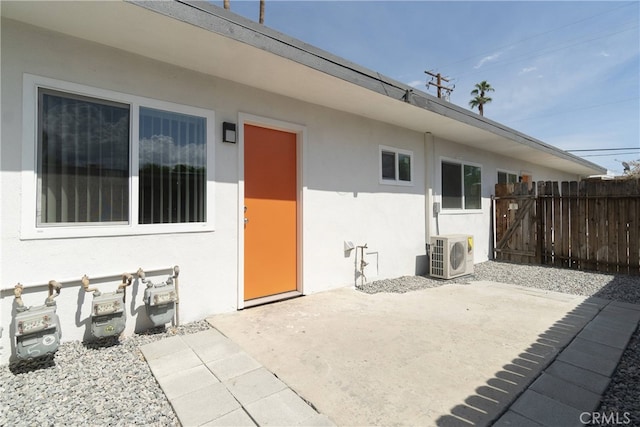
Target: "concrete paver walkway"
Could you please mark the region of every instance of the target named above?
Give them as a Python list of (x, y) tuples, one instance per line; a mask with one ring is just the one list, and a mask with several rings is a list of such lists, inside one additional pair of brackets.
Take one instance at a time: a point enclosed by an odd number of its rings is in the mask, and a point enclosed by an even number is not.
[(189, 335), (176, 336), (142, 346), (141, 350), (156, 378), (170, 402), (183, 426), (267, 426), (271, 425), (330, 426), (334, 425), (327, 417), (318, 413), (285, 384), (239, 347), (214, 329)]
[(512, 405), (509, 410), (493, 425), (497, 427), (512, 426), (581, 426), (590, 421), (592, 413), (597, 410), (602, 395), (606, 389), (621, 357), (640, 320), (640, 305), (606, 301), (604, 307), (578, 334), (572, 341)]

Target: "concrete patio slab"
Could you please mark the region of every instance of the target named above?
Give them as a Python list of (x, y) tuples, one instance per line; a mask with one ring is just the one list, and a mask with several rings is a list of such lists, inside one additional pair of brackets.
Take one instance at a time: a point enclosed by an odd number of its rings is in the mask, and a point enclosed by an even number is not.
[(352, 289), (340, 289), (228, 314), (216, 315), (207, 320), (338, 425), (461, 425), (465, 424), (485, 425), (499, 417), (606, 303), (601, 300), (488, 282), (476, 282), (470, 285), (453, 284), (404, 294), (363, 294)]
[(610, 377), (614, 371), (624, 350), (617, 348), (608, 346), (580, 338), (576, 338), (558, 358), (558, 360)]
[(214, 420), (204, 424), (204, 426), (211, 427), (219, 426), (220, 427), (252, 427), (257, 425), (253, 421), (245, 411), (245, 410), (241, 408), (233, 411)]
[(619, 307), (632, 310), (639, 311), (640, 311), (640, 304), (636, 304), (628, 303), (624, 302), (615, 301), (610, 303), (610, 307)]
[(282, 426), (303, 425), (308, 420), (315, 418), (317, 414), (314, 410), (297, 396), (294, 392), (287, 388), (279, 392), (245, 406), (245, 409), (254, 420), (261, 426)]
[(207, 368), (221, 381), (225, 381), (244, 374), (261, 367), (261, 366), (257, 361), (247, 354), (243, 352), (241, 352), (206, 364)]
[(146, 360), (148, 361), (181, 351), (189, 349), (188, 345), (185, 344), (180, 337), (174, 336), (158, 341), (143, 346), (142, 350)]
[(511, 407), (510, 410), (519, 414), (529, 419), (531, 419), (544, 426), (555, 427), (561, 426), (566, 427), (570, 427), (574, 426), (579, 427), (583, 425), (580, 420), (580, 415), (584, 412), (577, 409), (531, 390), (527, 390), (521, 395)]
[(195, 367), (178, 371), (168, 375), (156, 378), (166, 396), (170, 400), (195, 391), (205, 388), (214, 384), (220, 382), (204, 365), (199, 365)]
[(625, 349), (629, 340), (633, 333), (633, 331), (617, 327), (610, 326), (594, 320), (587, 325), (578, 335), (579, 338), (596, 342), (605, 345), (621, 349)]
[(541, 425), (510, 410), (499, 419), (499, 420), (493, 424), (493, 427), (540, 427)]
[(178, 371), (195, 367), (202, 363), (198, 356), (194, 353), (192, 349), (188, 348), (151, 359), (147, 359), (148, 364), (156, 378), (160, 378), (178, 372)]
[(601, 395), (606, 389), (610, 382), (610, 378), (606, 376), (557, 360), (556, 359), (544, 372), (577, 385), (585, 389)]
[(592, 392), (570, 382), (556, 377), (547, 373), (542, 373), (532, 384), (529, 389), (565, 404), (581, 410), (585, 412), (592, 412), (596, 410), (600, 401), (600, 394)]
[(213, 362), (222, 359), (227, 358), (240, 353), (241, 349), (238, 345), (225, 337), (215, 329), (196, 334), (188, 335), (183, 337), (185, 344), (197, 351), (199, 357), (204, 363)]
[(247, 405), (275, 393), (276, 393), (288, 387), (270, 372), (262, 367), (225, 381), (227, 387), (241, 404)]
[(181, 396), (170, 401), (180, 421), (183, 426), (198, 426), (227, 414), (241, 407), (233, 396), (222, 383), (217, 383)]

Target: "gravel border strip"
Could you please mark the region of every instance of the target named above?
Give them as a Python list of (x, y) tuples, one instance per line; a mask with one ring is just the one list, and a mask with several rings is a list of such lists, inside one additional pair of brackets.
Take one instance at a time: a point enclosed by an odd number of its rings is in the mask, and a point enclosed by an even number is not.
[(0, 426), (66, 425), (73, 426), (127, 426), (134, 425), (157, 426), (176, 426), (180, 424), (169, 402), (152, 373), (139, 347), (171, 336), (191, 334), (211, 328), (205, 320), (171, 328), (154, 328), (143, 333), (116, 339), (106, 340), (100, 343), (63, 342), (53, 357), (45, 357), (26, 362), (16, 362), (0, 367)]

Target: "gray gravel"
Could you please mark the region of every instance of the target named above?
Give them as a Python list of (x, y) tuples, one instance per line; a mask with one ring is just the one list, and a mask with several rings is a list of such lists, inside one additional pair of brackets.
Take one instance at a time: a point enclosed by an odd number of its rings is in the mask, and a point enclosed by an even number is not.
[[(107, 426), (125, 426), (134, 425), (167, 426), (179, 425), (177, 418), (139, 350), (139, 346), (173, 335), (194, 333), (210, 327), (205, 320), (166, 330), (153, 330), (146, 333), (122, 338), (103, 346), (73, 342), (63, 343), (54, 357), (29, 363), (20, 363), (0, 366), (0, 426)], [(490, 262), (477, 264), (473, 276), (446, 281), (411, 276), (368, 283), (358, 289), (364, 292), (404, 292), (452, 283), (468, 283), (473, 280), (491, 280), (581, 295), (593, 295), (625, 302), (640, 303), (640, 277), (620, 276)], [(603, 398), (600, 411), (628, 412), (632, 425), (640, 425), (640, 341), (637, 330)]]
[(174, 328), (150, 330), (146, 333), (104, 342), (103, 345), (77, 342), (63, 342), (53, 358), (42, 358), (26, 363), (16, 363), (0, 366), (0, 426), (127, 426), (134, 425), (157, 426), (178, 426), (179, 422), (162, 390), (155, 380), (138, 346), (178, 334), (183, 335), (211, 328), (205, 320)]
[(449, 280), (443, 280), (420, 276), (406, 276), (399, 278), (369, 282), (362, 285), (358, 282), (356, 289), (369, 294), (381, 292), (403, 293), (420, 289), (436, 287), (452, 283), (468, 284), (472, 281), (494, 281), (571, 294), (587, 296), (597, 296), (602, 298), (631, 303), (640, 303), (640, 276), (618, 275), (554, 268), (542, 266), (521, 265), (492, 261), (488, 261), (474, 265), (474, 274)]
[[(388, 292), (401, 293), (453, 283), (467, 284), (473, 281), (487, 280), (513, 284), (540, 289), (585, 296), (595, 296), (616, 301), (640, 304), (640, 276), (605, 274), (539, 266), (531, 266), (489, 261), (475, 265), (473, 275), (446, 281), (419, 276), (409, 276), (396, 279), (382, 280), (356, 286), (360, 291), (368, 293)], [(640, 329), (636, 329), (619, 363), (608, 388), (602, 397), (600, 408), (596, 411), (610, 416), (616, 413), (619, 421), (625, 425), (640, 426)]]

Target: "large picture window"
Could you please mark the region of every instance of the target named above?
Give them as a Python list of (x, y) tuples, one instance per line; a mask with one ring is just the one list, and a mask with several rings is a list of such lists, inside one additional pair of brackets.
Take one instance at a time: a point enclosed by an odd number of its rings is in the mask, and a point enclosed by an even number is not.
[(140, 108), (139, 143), (139, 223), (147, 224), (193, 222), (203, 222), (206, 218), (206, 124), (205, 118), (145, 108)]
[(39, 116), (38, 213), (38, 225), (58, 225), (80, 223), (127, 223), (129, 214), (129, 116), (129, 106), (85, 97), (74, 96), (42, 89), (39, 94)]
[(25, 163), (23, 170), (23, 225), (20, 235), (25, 238), (62, 237), (212, 230), (213, 134), (214, 116), (212, 111), (42, 78), (25, 75), (25, 116), (34, 115), (34, 130), (25, 127), (25, 159), (33, 158), (36, 163)]
[(478, 166), (447, 161), (442, 161), (441, 167), (442, 189), (442, 205), (443, 209), (481, 209), (481, 168)]

